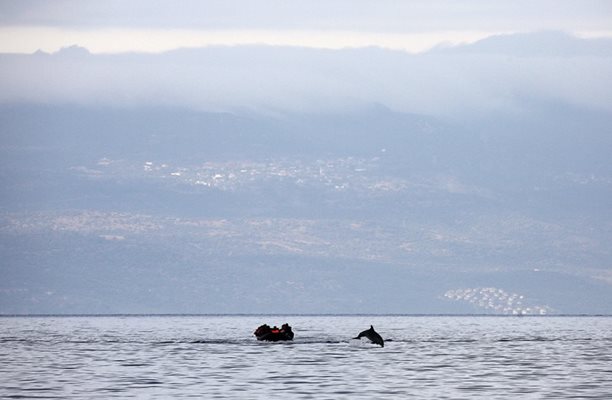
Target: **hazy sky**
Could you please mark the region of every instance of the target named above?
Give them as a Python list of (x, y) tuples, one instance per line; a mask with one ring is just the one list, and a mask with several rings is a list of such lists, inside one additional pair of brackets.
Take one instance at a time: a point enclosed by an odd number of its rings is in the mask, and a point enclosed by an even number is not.
[(205, 1), (121, 0), (100, 1), (78, 0), (26, 0), (18, 1), (0, 0), (0, 52), (33, 52), (37, 50), (52, 51), (75, 44), (88, 48), (91, 52), (162, 51), (183, 47), (197, 47), (209, 45), (259, 44), (290, 45), (325, 48), (377, 46), (414, 52), (422, 51), (442, 42), (457, 43), (475, 41), (493, 34), (550, 30), (560, 30), (587, 37), (612, 36), (612, 2), (603, 0), (506, 0), (502, 1), (476, 0), (453, 1), (447, 0), (400, 1), (386, 0), (319, 0), (299, 1), (277, 0), (209, 0)]

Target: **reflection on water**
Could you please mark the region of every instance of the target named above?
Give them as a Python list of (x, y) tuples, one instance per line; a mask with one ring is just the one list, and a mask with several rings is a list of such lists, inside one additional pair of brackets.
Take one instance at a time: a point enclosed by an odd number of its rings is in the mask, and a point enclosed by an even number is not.
[[(165, 316), (129, 317), (28, 317), (0, 318), (0, 398), (179, 398), (190, 397), (215, 399), (238, 398), (314, 398), (318, 399), (361, 398), (394, 399), (407, 397), (436, 399), (449, 398), (609, 398), (612, 388), (612, 317), (516, 317), (300, 316)], [(296, 336), (293, 342), (259, 343), (251, 333), (262, 323), (279, 325), (285, 322), (293, 326)], [(372, 324), (386, 341), (384, 348), (351, 338)]]

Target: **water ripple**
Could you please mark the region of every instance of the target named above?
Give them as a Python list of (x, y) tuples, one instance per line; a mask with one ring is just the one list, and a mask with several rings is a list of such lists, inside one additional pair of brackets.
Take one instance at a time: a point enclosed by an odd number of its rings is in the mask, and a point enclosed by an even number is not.
[[(251, 333), (262, 322), (261, 317), (236, 317), (0, 318), (0, 398), (9, 398), (203, 398), (227, 399), (241, 397), (264, 399), (284, 397), (296, 399), (316, 398), (391, 399), (410, 397), (422, 399), (458, 398), (607, 398), (612, 391), (611, 374), (612, 318), (533, 318), (525, 319), (461, 317), (290, 317), (296, 334), (295, 342), (258, 342)], [(385, 348), (350, 338), (373, 323), (386, 340)]]

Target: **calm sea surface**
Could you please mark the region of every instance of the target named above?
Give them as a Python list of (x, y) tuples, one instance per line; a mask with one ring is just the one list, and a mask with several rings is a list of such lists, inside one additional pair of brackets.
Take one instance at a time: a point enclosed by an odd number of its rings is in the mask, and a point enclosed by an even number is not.
[[(0, 317), (0, 398), (146, 398), (263, 399), (276, 398), (299, 399), (434, 399), (515, 398), (519, 399), (612, 398), (612, 317), (521, 317), (359, 316), (89, 316), (85, 317)], [(257, 342), (252, 333), (260, 323), (279, 325), (286, 322), (293, 326), (296, 336), (294, 342), (276, 343)], [(386, 339), (385, 348), (350, 338), (371, 325)]]

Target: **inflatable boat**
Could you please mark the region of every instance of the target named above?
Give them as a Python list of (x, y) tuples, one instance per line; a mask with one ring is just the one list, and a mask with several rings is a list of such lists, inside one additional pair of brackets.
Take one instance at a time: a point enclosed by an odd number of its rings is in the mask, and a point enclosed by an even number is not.
[(271, 328), (271, 327), (265, 324), (258, 327), (254, 333), (257, 339), (261, 341), (282, 341), (293, 340), (294, 334), (291, 328), (288, 324), (283, 324), (280, 329), (275, 326)]

